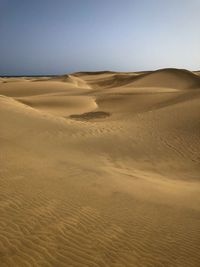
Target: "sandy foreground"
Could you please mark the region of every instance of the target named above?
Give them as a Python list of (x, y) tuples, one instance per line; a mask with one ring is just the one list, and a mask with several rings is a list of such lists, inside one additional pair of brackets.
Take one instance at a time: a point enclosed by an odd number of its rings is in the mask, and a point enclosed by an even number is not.
[(153, 72), (127, 73), (104, 72), (88, 73), (77, 73), (56, 77), (40, 77), (0, 78), (0, 236), (0, 266), (95, 267), (200, 267), (200, 72), (172, 69), (165, 69)]

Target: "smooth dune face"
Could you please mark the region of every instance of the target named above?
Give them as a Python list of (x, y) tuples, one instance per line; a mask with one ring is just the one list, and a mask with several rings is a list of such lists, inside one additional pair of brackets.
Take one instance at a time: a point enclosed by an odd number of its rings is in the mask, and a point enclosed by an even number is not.
[(1, 164), (0, 173), (1, 190), (0, 199), (0, 266), (24, 266), (123, 267), (129, 266), (146, 267), (200, 267), (200, 122), (199, 118), (200, 104), (200, 79), (199, 72), (171, 69), (166, 69), (153, 72), (129, 73), (102, 72), (90, 73), (77, 73), (58, 77), (28, 78), (0, 78), (0, 160)]

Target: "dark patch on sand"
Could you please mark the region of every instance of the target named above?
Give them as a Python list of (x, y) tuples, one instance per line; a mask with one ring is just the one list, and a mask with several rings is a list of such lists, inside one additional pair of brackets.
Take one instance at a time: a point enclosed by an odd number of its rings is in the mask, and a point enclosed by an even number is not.
[(109, 114), (111, 113), (101, 111), (97, 111), (95, 112), (89, 112), (81, 114), (71, 115), (70, 118), (78, 120), (89, 120), (98, 119), (105, 118), (111, 115)]

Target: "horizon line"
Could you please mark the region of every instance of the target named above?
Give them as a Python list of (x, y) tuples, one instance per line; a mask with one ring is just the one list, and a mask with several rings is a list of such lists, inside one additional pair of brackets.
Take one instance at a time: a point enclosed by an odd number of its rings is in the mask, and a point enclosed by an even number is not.
[(30, 74), (12, 75), (1, 75), (0, 73), (0, 78), (8, 78), (12, 77), (16, 78), (25, 77), (54, 77), (58, 76), (71, 75), (77, 73), (104, 73), (108, 72), (115, 73), (133, 73), (148, 72), (152, 72), (162, 70), (173, 69), (182, 70), (186, 70), (192, 72), (199, 72), (200, 70), (200, 69), (196, 70), (191, 70), (184, 68), (166, 67), (168, 68), (163, 68), (151, 70), (132, 71), (121, 71), (103, 70), (99, 70), (91, 71), (83, 70), (72, 72), (65, 73), (61, 74)]

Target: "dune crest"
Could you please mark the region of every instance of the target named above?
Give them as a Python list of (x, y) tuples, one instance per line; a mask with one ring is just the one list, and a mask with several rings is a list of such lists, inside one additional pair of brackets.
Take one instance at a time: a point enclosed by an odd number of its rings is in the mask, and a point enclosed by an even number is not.
[(74, 85), (79, 88), (83, 88), (90, 89), (90, 87), (84, 80), (80, 78), (75, 76), (76, 75), (63, 75), (65, 76), (61, 76), (61, 77), (57, 79), (60, 80), (63, 82), (64, 82)]
[(134, 83), (134, 86), (144, 87), (149, 86), (147, 87), (154, 86), (159, 87), (174, 88), (181, 89), (200, 88), (200, 78), (195, 74), (187, 70), (171, 69), (160, 69), (162, 70), (158, 70), (151, 73), (145, 74)]
[[(182, 89), (180, 90), (187, 89), (200, 88), (200, 79), (198, 73), (194, 73), (187, 70), (181, 69), (174, 69), (162, 69), (154, 71), (145, 72), (131, 73), (124, 73), (102, 72), (98, 73), (98, 75), (87, 73), (83, 73), (79, 74), (84, 80), (84, 74), (86, 78), (86, 81), (94, 87), (99, 88), (105, 87), (110, 88), (122, 86), (141, 87), (156, 87), (165, 88)], [(90, 78), (94, 76), (94, 80)], [(95, 78), (101, 76), (97, 79)], [(73, 74), (76, 75), (78, 74)]]

